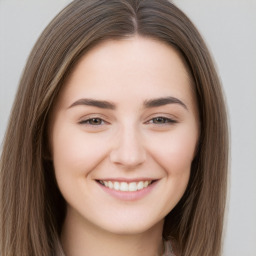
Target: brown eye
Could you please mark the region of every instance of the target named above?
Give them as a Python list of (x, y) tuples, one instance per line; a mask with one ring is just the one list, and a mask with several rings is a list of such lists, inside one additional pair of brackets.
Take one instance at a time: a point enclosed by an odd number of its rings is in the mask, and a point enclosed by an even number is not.
[(157, 118), (153, 118), (151, 121), (151, 123), (156, 124), (162, 124), (171, 123), (175, 123), (175, 121), (171, 119), (163, 117), (155, 117)]
[(154, 118), (153, 121), (154, 124), (161, 124), (166, 123), (167, 119), (166, 121), (166, 118), (160, 117), (156, 117), (158, 118)]
[(100, 118), (91, 118), (80, 122), (80, 124), (85, 124), (94, 126), (98, 126), (104, 124), (104, 121)]
[(94, 125), (101, 125), (103, 122), (103, 120), (98, 118), (93, 118), (89, 120), (88, 119), (89, 124)]

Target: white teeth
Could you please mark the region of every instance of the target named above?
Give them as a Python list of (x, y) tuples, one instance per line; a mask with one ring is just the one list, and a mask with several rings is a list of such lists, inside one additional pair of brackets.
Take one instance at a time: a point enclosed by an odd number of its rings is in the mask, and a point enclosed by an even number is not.
[[(145, 182), (141, 181), (137, 184), (137, 189), (140, 190), (144, 188), (144, 183)], [(145, 187), (146, 187), (146, 186), (145, 185)]]
[(119, 190), (120, 185), (119, 182), (114, 182), (114, 188), (115, 190)]
[(136, 191), (137, 190), (137, 186), (136, 182), (132, 182), (130, 183), (129, 184), (129, 191)]
[(121, 184), (119, 188), (120, 191), (128, 191), (129, 187), (128, 183), (124, 182), (121, 182)]
[(151, 181), (143, 181), (127, 183), (128, 182), (120, 182), (114, 181), (116, 182), (108, 181), (100, 181), (102, 180), (98, 181), (103, 185), (111, 189), (113, 189), (119, 191), (127, 191), (134, 192), (132, 191), (142, 190), (142, 189), (147, 187), (153, 182)]
[(112, 182), (110, 180), (108, 183), (108, 187), (111, 189), (113, 189), (114, 186)]

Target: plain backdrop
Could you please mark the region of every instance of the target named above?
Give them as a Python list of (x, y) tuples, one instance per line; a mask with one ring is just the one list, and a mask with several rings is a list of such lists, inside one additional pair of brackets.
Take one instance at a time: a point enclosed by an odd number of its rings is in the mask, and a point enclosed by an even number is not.
[[(228, 106), (231, 131), (231, 147), (230, 190), (224, 248), (224, 256), (256, 256), (256, 250), (256, 0), (176, 0), (175, 3), (188, 15), (198, 28), (206, 41), (213, 56), (223, 84)], [(42, 31), (49, 22), (71, 0), (0, 0), (0, 144), (3, 138), (20, 76), (31, 48)]]

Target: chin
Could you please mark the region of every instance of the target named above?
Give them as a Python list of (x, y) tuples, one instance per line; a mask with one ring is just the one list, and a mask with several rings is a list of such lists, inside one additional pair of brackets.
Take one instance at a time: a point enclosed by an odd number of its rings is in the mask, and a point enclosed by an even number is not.
[(162, 229), (163, 227), (164, 220), (157, 220), (156, 222), (148, 221), (142, 218), (137, 217), (136, 219), (129, 219), (123, 220), (125, 219), (120, 220), (116, 219), (115, 222), (110, 225), (109, 226), (110, 222), (106, 223), (106, 224), (101, 226), (104, 230), (114, 234), (121, 235), (136, 235), (141, 234), (148, 231), (152, 229)]

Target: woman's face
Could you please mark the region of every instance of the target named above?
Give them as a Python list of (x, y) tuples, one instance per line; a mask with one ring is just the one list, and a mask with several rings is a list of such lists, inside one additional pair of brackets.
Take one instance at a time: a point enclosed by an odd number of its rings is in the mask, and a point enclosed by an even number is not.
[(191, 163), (194, 157), (199, 134), (199, 125), (197, 106), (190, 79), (182, 60), (173, 48), (155, 40), (138, 37), (132, 37), (127, 39), (103, 42), (83, 56), (65, 84), (53, 111), (51, 120), (51, 149), (57, 182), (60, 190), (67, 203), (67, 217), (72, 222), (77, 223), (85, 228), (93, 226), (109, 232), (121, 234), (132, 234), (144, 232), (154, 227), (162, 227), (164, 217), (171, 211), (181, 198), (187, 186), (190, 174)]

